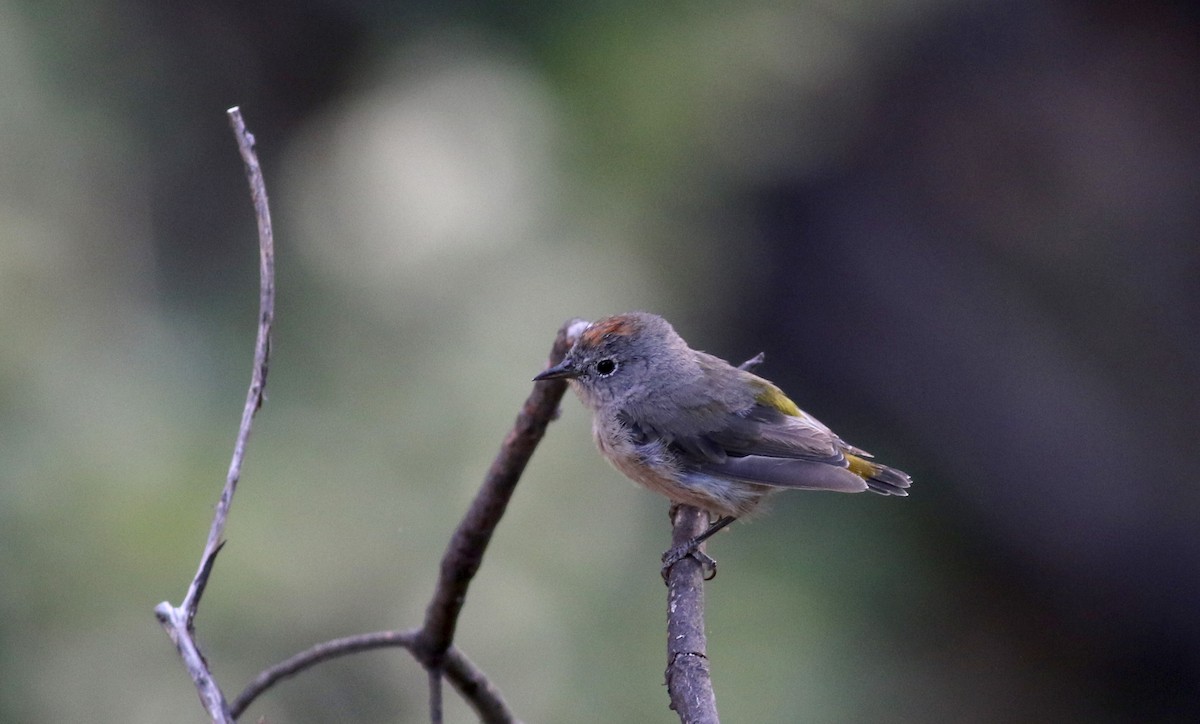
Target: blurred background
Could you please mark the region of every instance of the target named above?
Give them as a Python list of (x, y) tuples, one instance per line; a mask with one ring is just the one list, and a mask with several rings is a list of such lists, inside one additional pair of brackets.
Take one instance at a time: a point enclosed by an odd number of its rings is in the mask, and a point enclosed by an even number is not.
[[(180, 601), (195, 567), (223, 480), (250, 373), (257, 302), (256, 232), (247, 187), (224, 110), (240, 104), (258, 141), (276, 222), (279, 294), (268, 403), (258, 419), (227, 537), (197, 623), (213, 672), (231, 698), (258, 670), (322, 639), (419, 624), (441, 554), (565, 319), (646, 308), (667, 316), (691, 344), (736, 362), (765, 351), (764, 373), (847, 439), (915, 477), (911, 498), (789, 494), (709, 545), (722, 570), (708, 588), (709, 649), (720, 711), (729, 722), (1196, 721), (1200, 716), (1200, 492), (1193, 473), (1200, 432), (1200, 17), (1191, 3), (1032, 1), (605, 3), (193, 2), (0, 0), (0, 647), (0, 721), (204, 722), (192, 683), (151, 611), (160, 600)], [(585, 412), (571, 396), (526, 473), (466, 602), (457, 639), (527, 722), (674, 721), (663, 683), (665, 599), (657, 562), (669, 539), (666, 502), (627, 483), (594, 453)], [(247, 712), (249, 722), (422, 721), (426, 712), (424, 675), (408, 655), (390, 650), (332, 662), (276, 687)], [(451, 695), (450, 721), (471, 721), (471, 713)]]

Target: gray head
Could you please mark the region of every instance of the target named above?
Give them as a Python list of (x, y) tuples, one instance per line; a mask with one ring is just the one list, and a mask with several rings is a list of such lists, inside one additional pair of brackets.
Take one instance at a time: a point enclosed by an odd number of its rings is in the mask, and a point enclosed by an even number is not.
[(611, 402), (644, 396), (698, 375), (699, 371), (694, 354), (666, 320), (656, 315), (644, 312), (632, 312), (598, 320), (585, 329), (560, 364), (543, 371), (535, 380), (568, 378), (583, 402), (594, 409)]

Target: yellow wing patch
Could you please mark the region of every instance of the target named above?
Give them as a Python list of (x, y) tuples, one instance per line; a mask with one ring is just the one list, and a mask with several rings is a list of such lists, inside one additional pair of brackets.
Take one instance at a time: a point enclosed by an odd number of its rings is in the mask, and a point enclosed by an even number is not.
[(876, 465), (860, 457), (850, 454), (846, 454), (845, 457), (847, 461), (849, 471), (865, 479), (870, 479), (879, 471)]
[(754, 398), (757, 403), (777, 410), (786, 415), (794, 417), (804, 417), (804, 414), (793, 401), (784, 394), (778, 387), (763, 381), (761, 390)]

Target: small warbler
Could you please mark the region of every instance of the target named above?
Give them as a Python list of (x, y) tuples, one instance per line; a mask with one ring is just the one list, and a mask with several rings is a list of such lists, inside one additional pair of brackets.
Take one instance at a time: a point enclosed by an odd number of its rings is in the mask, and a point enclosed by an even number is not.
[[(604, 318), (584, 327), (562, 362), (541, 372), (533, 380), (567, 379), (582, 403), (592, 412), (594, 440), (603, 456), (629, 479), (678, 503), (697, 506), (716, 518), (707, 530), (685, 545), (664, 554), (664, 574), (678, 559), (695, 554), (700, 543), (734, 520), (752, 513), (769, 494), (780, 489), (824, 490), (855, 493), (869, 490), (884, 495), (905, 496), (912, 479), (903, 472), (868, 460), (870, 454), (845, 442), (821, 422), (804, 412), (773, 383), (716, 357), (690, 348), (665, 319), (643, 311)], [(713, 560), (699, 554), (706, 566)]]

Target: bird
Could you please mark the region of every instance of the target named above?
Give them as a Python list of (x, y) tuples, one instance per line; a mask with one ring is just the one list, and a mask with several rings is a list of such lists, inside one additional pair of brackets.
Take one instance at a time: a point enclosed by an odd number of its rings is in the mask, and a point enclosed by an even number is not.
[(663, 555), (663, 575), (684, 556), (695, 555), (715, 576), (715, 561), (699, 551), (699, 544), (735, 520), (753, 514), (775, 491), (791, 489), (906, 496), (912, 481), (907, 473), (873, 461), (871, 454), (848, 443), (790, 399), (778, 386), (748, 370), (763, 359), (761, 355), (739, 367), (706, 352), (692, 349), (663, 316), (637, 311), (603, 318), (584, 327), (561, 362), (534, 376), (535, 381), (565, 380), (592, 415), (594, 441), (602, 456), (629, 479), (677, 504), (693, 505), (709, 514), (711, 524), (703, 533)]

